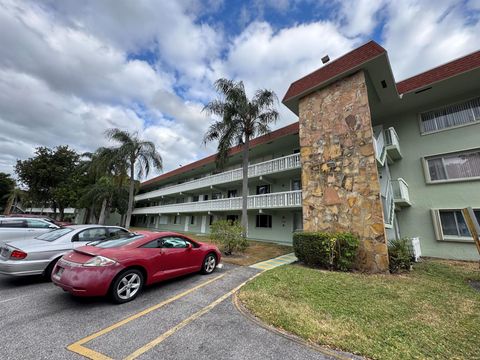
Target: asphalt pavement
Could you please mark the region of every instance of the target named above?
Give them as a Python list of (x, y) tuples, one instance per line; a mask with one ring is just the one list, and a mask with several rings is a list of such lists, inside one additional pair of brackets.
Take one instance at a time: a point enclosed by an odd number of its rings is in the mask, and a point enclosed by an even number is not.
[(231, 294), (244, 282), (259, 273), (258, 269), (228, 265), (208, 276), (195, 274), (149, 287), (133, 301), (122, 305), (114, 305), (104, 298), (75, 298), (52, 284), (43, 281), (41, 277), (13, 278), (0, 275), (0, 359), (83, 359), (87, 357), (95, 359), (308, 359), (331, 359), (327, 355), (265, 329), (241, 314), (232, 303)]

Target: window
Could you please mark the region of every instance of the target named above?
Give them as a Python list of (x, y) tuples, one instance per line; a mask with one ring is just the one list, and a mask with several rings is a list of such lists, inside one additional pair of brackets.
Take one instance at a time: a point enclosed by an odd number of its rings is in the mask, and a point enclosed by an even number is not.
[(192, 198), (192, 202), (198, 202), (199, 200), (199, 195), (194, 195)]
[(47, 228), (53, 224), (37, 219), (26, 219), (28, 227), (29, 228)]
[(184, 198), (177, 198), (176, 201), (177, 204), (182, 203), (184, 202)]
[(48, 232), (44, 233), (36, 237), (36, 239), (37, 239), (45, 241), (52, 241), (56, 240), (65, 235), (73, 231), (73, 229), (69, 228), (61, 228)]
[(227, 196), (228, 198), (232, 198), (237, 197), (237, 190), (228, 190)]
[(476, 150), (429, 157), (425, 158), (429, 177), (429, 182), (444, 181), (459, 179), (463, 179), (480, 177), (480, 149)]
[(423, 133), (433, 132), (480, 121), (480, 98), (476, 98), (471, 100), (466, 101), (452, 105), (446, 106), (442, 108), (426, 112), (420, 114), (422, 129)]
[(301, 180), (299, 179), (294, 179), (293, 181), (292, 179), (291, 186), (291, 190), (294, 191), (301, 190)]
[(143, 248), (160, 248), (161, 242), (159, 239), (157, 239), (140, 246)]
[(238, 221), (239, 217), (238, 215), (227, 215), (226, 218), (226, 220), (233, 223), (234, 222)]
[(272, 217), (271, 215), (259, 214), (256, 217), (256, 227), (259, 228), (272, 228)]
[(302, 212), (294, 212), (293, 215), (293, 231), (299, 231), (303, 230), (303, 219)]
[(196, 217), (193, 215), (191, 216), (190, 217), (190, 224), (193, 225), (195, 224)]
[(0, 227), (7, 228), (25, 228), (27, 227), (27, 223), (26, 220), (22, 220), (1, 220), (0, 223)]
[(92, 228), (83, 231), (76, 235), (76, 241), (85, 242), (100, 240), (106, 239), (107, 235), (106, 230), (105, 228)]
[(203, 197), (203, 201), (207, 201), (208, 199), (208, 195), (204, 195)]
[(124, 229), (120, 228), (116, 228), (112, 227), (107, 229), (109, 239), (110, 238), (116, 238), (129, 235), (130, 233), (130, 232)]
[(257, 186), (257, 192), (256, 190), (257, 195), (264, 194), (269, 194), (270, 192), (270, 185), (259, 185), (261, 186)]
[(162, 215), (161, 215), (159, 219), (159, 223), (160, 225), (164, 225), (168, 224), (168, 216)]
[(222, 193), (218, 193), (220, 192), (216, 193), (212, 193), (212, 200), (221, 199), (222, 197)]
[[(432, 211), (437, 239), (440, 240), (470, 240), (471, 236), (462, 213), (460, 209), (437, 209)], [(477, 220), (480, 224), (480, 209), (475, 209), (474, 212)]]
[(188, 244), (186, 240), (178, 237), (166, 237), (162, 239), (162, 248), (187, 248)]
[(181, 224), (181, 217), (179, 215), (175, 215), (174, 218), (173, 223), (176, 224)]
[(214, 221), (214, 215), (210, 215), (209, 218), (209, 225), (212, 225)]

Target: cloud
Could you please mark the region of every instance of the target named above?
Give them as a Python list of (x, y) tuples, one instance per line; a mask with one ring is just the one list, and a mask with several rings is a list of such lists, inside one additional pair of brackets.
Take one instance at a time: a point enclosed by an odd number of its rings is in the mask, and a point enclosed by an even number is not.
[[(266, 22), (254, 22), (243, 31), (240, 35), (233, 39), (228, 49), (228, 57), (224, 60), (220, 60), (213, 64), (214, 72), (211, 78), (224, 77), (233, 78), (244, 81), (248, 93), (251, 97), (257, 88), (273, 89), (281, 100), (291, 82), (317, 69), (322, 65), (321, 58), (327, 54), (333, 59), (348, 51), (358, 44), (358, 40), (348, 38), (341, 34), (332, 22), (319, 22), (299, 25), (278, 31), (274, 31), (271, 25)], [(278, 126), (293, 122), (297, 117), (280, 104), (281, 118)]]
[[(62, 0), (28, 1), (0, 0), (0, 69), (0, 171), (11, 172), (16, 160), (32, 156), (35, 146), (68, 144), (79, 151), (93, 150), (106, 143), (101, 132), (115, 126), (134, 131), (155, 143), (163, 156), (166, 172), (213, 152), (216, 144), (202, 145), (201, 141), (210, 119), (201, 111), (205, 103), (217, 96), (212, 86), (214, 81), (221, 77), (243, 80), (250, 97), (257, 88), (273, 89), (281, 100), (291, 82), (322, 66), (320, 58), (327, 54), (333, 60), (373, 37), (388, 50), (395, 77), (399, 80), (480, 48), (480, 4), (478, 0), (465, 1), (439, 0), (433, 2), (409, 0), (333, 1), (294, 0), (290, 1), (254, 0), (240, 4), (232, 13), (231, 3), (223, 0), (136, 1), (118, 0), (85, 0), (80, 7), (77, 0)], [(275, 129), (296, 120), (295, 115), (279, 103), (281, 118)], [(230, 26), (229, 21), (240, 22), (241, 28)]]
[(398, 81), (477, 50), (480, 48), (480, 25), (477, 12), (477, 20), (471, 19), (472, 13), (457, 1), (443, 0), (432, 2), (406, 1), (392, 1), (387, 5), (388, 20), (385, 24), (383, 35), (385, 39), (384, 45), (388, 51), (394, 74)]

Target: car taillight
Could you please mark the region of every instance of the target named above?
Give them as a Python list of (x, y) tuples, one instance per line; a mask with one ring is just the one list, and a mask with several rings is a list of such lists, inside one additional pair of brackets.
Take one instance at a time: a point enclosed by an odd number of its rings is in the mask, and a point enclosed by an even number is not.
[(23, 259), (27, 257), (27, 253), (24, 252), (19, 250), (13, 250), (10, 256), (11, 260), (12, 259), (18, 260)]

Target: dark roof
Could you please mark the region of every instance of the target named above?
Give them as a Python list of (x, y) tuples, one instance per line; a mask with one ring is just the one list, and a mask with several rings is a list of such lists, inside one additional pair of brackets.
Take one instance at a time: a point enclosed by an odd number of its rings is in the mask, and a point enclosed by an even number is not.
[(386, 52), (386, 50), (374, 41), (371, 41), (353, 50), (313, 72), (294, 82), (290, 86), (282, 101), (285, 102), (304, 93), (309, 90), (314, 88), (319, 85), (326, 82), (342, 73), (349, 71), (366, 62)]
[[(197, 168), (207, 164), (213, 163), (215, 161), (217, 154), (215, 154), (194, 162), (146, 181), (141, 184), (142, 187), (153, 184), (159, 181), (167, 179), (173, 176), (178, 175)], [(261, 145), (278, 138), (298, 132), (299, 128), (298, 122), (296, 122), (271, 132), (268, 134), (255, 138), (250, 141), (250, 148), (257, 147), (255, 146)], [(229, 156), (234, 155), (238, 153), (242, 150), (241, 146), (235, 146), (230, 149)]]
[(434, 68), (399, 82), (396, 85), (399, 93), (407, 93), (421, 88), (434, 83), (480, 67), (480, 51), (475, 52), (470, 54)]

